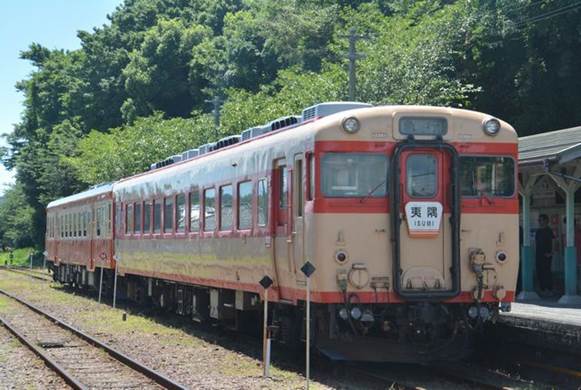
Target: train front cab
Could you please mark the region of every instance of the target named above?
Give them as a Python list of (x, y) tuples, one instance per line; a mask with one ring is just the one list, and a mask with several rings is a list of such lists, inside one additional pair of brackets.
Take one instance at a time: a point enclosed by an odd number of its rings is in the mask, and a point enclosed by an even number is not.
[(318, 169), (313, 233), (317, 237), (312, 254), (317, 260), (314, 301), (319, 301), (317, 345), (324, 352), (335, 359), (418, 361), (456, 359), (469, 352), (470, 336), (487, 321), (494, 321), (500, 306), (513, 300), (518, 263), (518, 205), (515, 185), (517, 144), (515, 131), (507, 124), (483, 114), (460, 110), (417, 107), (381, 107), (353, 112), (361, 128), (352, 134), (344, 129), (349, 113), (318, 132), (315, 150)]

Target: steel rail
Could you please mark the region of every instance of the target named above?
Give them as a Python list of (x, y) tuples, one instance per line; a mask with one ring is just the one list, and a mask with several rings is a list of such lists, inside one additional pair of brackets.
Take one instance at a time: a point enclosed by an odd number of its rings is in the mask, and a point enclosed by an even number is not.
[(47, 354), (44, 351), (29, 340), (17, 330), (10, 323), (0, 316), (0, 323), (19, 340), (40, 358), (44, 361), (46, 365), (61, 377), (68, 385), (77, 390), (86, 390), (88, 388), (76, 380), (73, 375), (55, 361)]
[(52, 321), (59, 326), (71, 332), (94, 346), (102, 349), (115, 359), (136, 371), (144, 375), (158, 384), (170, 390), (184, 390), (188, 388), (173, 381), (164, 375), (140, 363), (119, 351), (95, 338), (46, 312), (34, 305), (4, 290), (0, 289), (0, 293), (16, 301), (48, 319)]
[(363, 368), (359, 367), (349, 366), (349, 369), (353, 372), (367, 377), (372, 380), (377, 381), (383, 381), (389, 383), (389, 389), (396, 388), (406, 390), (424, 390), (424, 387), (417, 386), (412, 383), (393, 378), (387, 375)]
[(45, 277), (39, 276), (41, 274), (34, 275), (34, 274), (23, 269), (12, 268), (2, 267), (1, 269), (12, 272), (28, 276), (35, 279), (40, 280), (47, 282), (51, 282), (53, 281), (47, 273)]
[[(524, 388), (532, 384), (526, 381), (518, 380), (488, 371), (485, 373), (479, 370), (477, 366), (468, 368), (459, 361), (448, 366), (441, 365), (435, 366), (418, 366), (413, 370), (424, 370), (428, 374), (430, 378), (449, 381), (458, 383), (460, 381), (466, 384), (478, 385), (481, 388), (503, 390)], [(377, 370), (349, 365), (350, 370), (373, 379), (385, 381), (402, 387), (406, 390), (422, 389), (424, 388), (415, 384), (413, 379), (407, 379), (395, 378)]]

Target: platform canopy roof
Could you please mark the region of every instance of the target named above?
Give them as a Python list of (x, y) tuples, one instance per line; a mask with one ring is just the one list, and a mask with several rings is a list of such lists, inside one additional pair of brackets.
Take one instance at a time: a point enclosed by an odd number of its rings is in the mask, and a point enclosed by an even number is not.
[(543, 133), (519, 138), (519, 165), (526, 165), (543, 164), (546, 159), (553, 163), (564, 164), (581, 157), (581, 126), (571, 128)]

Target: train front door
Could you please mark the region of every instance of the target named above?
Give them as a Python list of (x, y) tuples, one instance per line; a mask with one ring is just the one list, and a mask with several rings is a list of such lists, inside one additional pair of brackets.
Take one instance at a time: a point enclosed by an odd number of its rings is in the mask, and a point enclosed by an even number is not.
[(398, 158), (399, 170), (398, 207), (400, 215), (399, 232), (399, 293), (410, 293), (427, 294), (453, 290), (452, 233), (450, 215), (452, 208), (451, 199), (453, 185), (451, 178), (451, 155), (446, 151), (441, 149), (414, 147), (402, 151)]

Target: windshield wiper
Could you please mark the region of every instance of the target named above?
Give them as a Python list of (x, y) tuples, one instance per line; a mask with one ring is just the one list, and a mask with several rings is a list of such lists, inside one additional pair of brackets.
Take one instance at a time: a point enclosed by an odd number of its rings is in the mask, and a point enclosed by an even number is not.
[(385, 179), (375, 187), (367, 193), (367, 195), (360, 199), (360, 203), (362, 203), (366, 200), (377, 190), (383, 185), (386, 183), (387, 179)]

